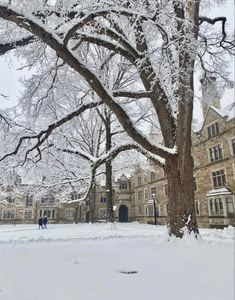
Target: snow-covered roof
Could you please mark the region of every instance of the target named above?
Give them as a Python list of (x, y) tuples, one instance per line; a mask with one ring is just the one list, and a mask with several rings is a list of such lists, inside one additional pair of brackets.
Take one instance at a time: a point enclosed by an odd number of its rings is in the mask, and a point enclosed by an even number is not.
[(195, 122), (192, 127), (194, 132), (198, 132), (201, 131), (204, 125), (205, 121), (207, 117), (207, 115), (210, 109), (213, 109), (217, 114), (223, 118), (226, 118), (226, 121), (229, 121), (235, 118), (235, 102), (233, 102), (226, 106), (227, 107), (221, 108), (219, 109), (214, 106), (210, 105), (208, 108), (207, 112), (203, 121), (204, 122)]
[(235, 102), (234, 102), (230, 104), (224, 108), (220, 109), (217, 108), (213, 106), (210, 106), (212, 109), (222, 117), (227, 117), (227, 121), (231, 120), (231, 119), (235, 118)]
[(209, 197), (219, 195), (229, 195), (233, 193), (230, 191), (225, 187), (218, 189), (213, 189), (208, 192), (206, 196)]

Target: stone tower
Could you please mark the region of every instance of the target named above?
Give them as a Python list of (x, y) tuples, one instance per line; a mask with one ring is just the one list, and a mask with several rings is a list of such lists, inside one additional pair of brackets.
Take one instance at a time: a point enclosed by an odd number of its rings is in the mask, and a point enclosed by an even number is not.
[(220, 109), (221, 107), (220, 100), (221, 96), (217, 86), (216, 77), (210, 76), (212, 77), (202, 79), (200, 80), (202, 88), (202, 103), (203, 117), (204, 119), (209, 106), (212, 105), (217, 108)]

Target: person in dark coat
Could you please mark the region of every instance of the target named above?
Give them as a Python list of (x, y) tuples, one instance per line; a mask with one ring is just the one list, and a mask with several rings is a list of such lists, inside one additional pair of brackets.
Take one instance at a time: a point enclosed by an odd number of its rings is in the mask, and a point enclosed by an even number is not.
[(41, 216), (38, 220), (39, 229), (43, 229), (43, 219)]
[(43, 219), (43, 222), (44, 228), (48, 228), (47, 227), (48, 220), (46, 214)]

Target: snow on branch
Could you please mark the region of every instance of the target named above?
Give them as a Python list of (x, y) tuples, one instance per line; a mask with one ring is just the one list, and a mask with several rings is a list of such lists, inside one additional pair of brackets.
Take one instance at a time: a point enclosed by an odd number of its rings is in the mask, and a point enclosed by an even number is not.
[(0, 160), (1, 161), (10, 156), (18, 154), (19, 151), (24, 141), (35, 140), (36, 140), (36, 142), (31, 148), (26, 151), (25, 158), (23, 164), (26, 160), (30, 152), (31, 152), (37, 149), (39, 157), (38, 161), (39, 160), (41, 159), (41, 153), (40, 146), (47, 140), (54, 130), (69, 121), (83, 113), (86, 110), (95, 107), (101, 104), (103, 102), (94, 102), (89, 104), (83, 105), (77, 110), (69, 114), (57, 121), (51, 124), (47, 127), (47, 129), (40, 131), (38, 134), (25, 136), (21, 137), (15, 149), (11, 152), (4, 155)]
[(120, 145), (112, 148), (110, 151), (99, 157), (98, 158), (88, 154), (87, 152), (80, 150), (69, 149), (55, 148), (59, 151), (63, 151), (62, 152), (75, 155), (80, 157), (90, 162), (93, 169), (96, 169), (106, 162), (109, 161), (113, 160), (116, 156), (122, 152), (128, 151), (131, 150), (135, 150), (153, 161), (157, 164), (161, 166), (165, 165), (165, 160), (162, 158), (152, 154), (140, 146), (136, 144), (131, 143), (127, 143), (127, 144)]
[(17, 40), (7, 43), (0, 43), (0, 56), (5, 54), (5, 53), (9, 51), (17, 48), (18, 47), (22, 47), (34, 42), (36, 40), (34, 36), (30, 36)]
[[(140, 133), (135, 127), (125, 110), (117, 103), (115, 101), (110, 92), (105, 87), (100, 80), (98, 74), (96, 74), (85, 64), (77, 57), (75, 57), (71, 51), (65, 46), (60, 38), (56, 36), (44, 25), (33, 18), (24, 16), (6, 6), (0, 5), (0, 18), (10, 21), (32, 33), (38, 37), (55, 51), (59, 57), (84, 78), (90, 86), (116, 116), (129, 136), (142, 147), (146, 150), (154, 154), (165, 158), (172, 154), (164, 149), (157, 148), (156, 146), (149, 142), (147, 138)], [(165, 113), (169, 116), (169, 112), (165, 109)], [(160, 93), (164, 93), (162, 89)], [(164, 103), (167, 101), (164, 98)]]

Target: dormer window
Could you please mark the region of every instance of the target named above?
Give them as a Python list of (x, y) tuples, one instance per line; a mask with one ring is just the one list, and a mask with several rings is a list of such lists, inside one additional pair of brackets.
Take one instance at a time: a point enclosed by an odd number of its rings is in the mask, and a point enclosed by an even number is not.
[(128, 187), (127, 182), (121, 182), (119, 185), (120, 190), (127, 190)]
[(212, 125), (208, 126), (208, 138), (211, 138), (218, 135), (219, 133), (219, 127), (218, 122), (214, 123)]

